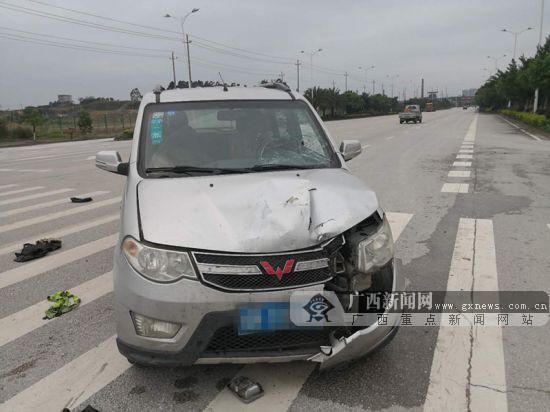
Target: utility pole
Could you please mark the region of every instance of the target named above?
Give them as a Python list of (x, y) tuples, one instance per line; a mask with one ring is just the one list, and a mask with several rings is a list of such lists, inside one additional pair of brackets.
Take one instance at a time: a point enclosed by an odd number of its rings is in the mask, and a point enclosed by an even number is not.
[(375, 80), (372, 80), (372, 93), (374, 96), (375, 92)]
[(349, 91), (348, 90), (348, 75), (349, 75), (347, 71), (344, 73), (345, 81), (345, 92)]
[(335, 80), (332, 80), (332, 88), (335, 89), (336, 87), (336, 85)]
[(421, 82), (421, 97), (423, 100), (424, 96), (424, 80), (422, 77)]
[[(543, 27), (544, 5), (544, 0), (541, 0), (541, 10), (540, 19), (539, 38), (537, 52), (542, 46), (542, 35)], [(533, 108), (533, 113), (537, 113), (538, 108), (539, 88), (537, 87), (535, 91), (534, 101)]]
[(296, 91), (299, 92), (300, 90), (300, 67), (301, 63), (299, 59), (298, 58), (295, 64), (297, 69), (297, 87)]
[(188, 71), (189, 81), (188, 88), (192, 87), (191, 69), (190, 54), (189, 47), (190, 41), (188, 35), (185, 31), (184, 26), (185, 21), (190, 15), (199, 11), (198, 7), (193, 9), (185, 15), (178, 18), (178, 17), (168, 14), (163, 17), (179, 20), (181, 27), (182, 38), (183, 42), (186, 46), (187, 57)]
[(191, 66), (190, 57), (190, 49), (189, 45), (190, 43), (189, 38), (187, 33), (186, 36), (187, 56), (188, 69), (189, 85), (188, 87), (191, 88), (192, 86)]
[(283, 83), (284, 81), (284, 72), (281, 71), (279, 75), (280, 75), (280, 78)]
[(170, 60), (172, 61), (173, 80), (174, 85), (174, 89), (175, 89), (177, 84), (176, 81), (175, 65), (175, 61), (176, 57), (174, 56), (174, 52), (172, 51)]

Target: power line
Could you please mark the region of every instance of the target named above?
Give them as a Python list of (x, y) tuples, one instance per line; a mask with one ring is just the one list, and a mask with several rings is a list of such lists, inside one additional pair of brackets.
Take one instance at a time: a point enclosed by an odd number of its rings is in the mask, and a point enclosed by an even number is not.
[(45, 6), (75, 13), (88, 16), (97, 18), (128, 25), (136, 27), (139, 27), (158, 31), (163, 32), (176, 34), (181, 36), (181, 32), (165, 29), (160, 28), (152, 26), (144, 25), (131, 22), (108, 17), (83, 11), (55, 5), (46, 2), (35, 0), (26, 0), (33, 3), (40, 4)]
[(151, 48), (135, 47), (122, 45), (110, 43), (106, 43), (83, 40), (76, 39), (60, 36), (42, 33), (33, 32), (6, 27), (0, 25), (0, 30), (5, 30), (28, 34), (36, 36), (47, 37), (81, 43), (103, 46), (122, 48), (137, 50), (150, 51), (165, 52), (170, 53), (172, 50)]
[(104, 25), (88, 21), (77, 19), (55, 14), (28, 8), (0, 1), (0, 8), (2, 8), (27, 14), (34, 15), (58, 21), (69, 23), (101, 30), (115, 32), (137, 36), (165, 40), (181, 42), (181, 39), (177, 37), (172, 37), (136, 31), (120, 28), (113, 26)]
[(162, 58), (166, 58), (166, 56), (135, 53), (134, 53), (104, 49), (87, 46), (82, 46), (71, 44), (51, 41), (49, 40), (41, 40), (37, 39), (14, 34), (8, 34), (0, 33), (0, 38), (1, 38), (35, 44), (45, 45), (63, 48), (76, 50), (87, 51), (109, 54), (127, 56), (143, 57)]

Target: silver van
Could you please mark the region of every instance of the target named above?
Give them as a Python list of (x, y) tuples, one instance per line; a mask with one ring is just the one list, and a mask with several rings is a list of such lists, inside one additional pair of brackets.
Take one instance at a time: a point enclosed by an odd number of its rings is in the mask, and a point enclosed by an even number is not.
[[(358, 309), (352, 296), (371, 290), (391, 292), (404, 289), (394, 263), (393, 240), (388, 222), (374, 192), (348, 170), (346, 162), (362, 153), (359, 141), (344, 140), (338, 151), (318, 114), (303, 96), (292, 92), (286, 85), (277, 83), (258, 87), (217, 87), (162, 91), (146, 94), (139, 108), (129, 162), (123, 162), (116, 151), (101, 151), (96, 156), (96, 167), (126, 176), (121, 215), (121, 232), (114, 256), (114, 271), (118, 348), (130, 362), (142, 365), (187, 365), (203, 363), (280, 362), (294, 360), (310, 360), (328, 366), (365, 355), (394, 338), (400, 318), (391, 316), (385, 325), (344, 326), (331, 323), (325, 314), (334, 307), (344, 314)], [(317, 300), (303, 308), (313, 314), (309, 328), (292, 324), (289, 303), (295, 293), (314, 293)], [(334, 292), (338, 298), (329, 302), (321, 296)]]

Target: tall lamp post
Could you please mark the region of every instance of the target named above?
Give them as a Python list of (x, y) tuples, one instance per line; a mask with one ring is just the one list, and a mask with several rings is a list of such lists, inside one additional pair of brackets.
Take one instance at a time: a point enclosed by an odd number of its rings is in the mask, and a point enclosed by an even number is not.
[(364, 71), (364, 93), (366, 93), (367, 85), (368, 84), (367, 79), (367, 72), (370, 70), (374, 69), (376, 67), (373, 65), (371, 66), (359, 66), (358, 69)]
[(498, 61), (506, 57), (506, 54), (502, 54), (504, 55), (496, 57), (490, 56), (488, 54), (487, 58), (493, 60), (495, 65), (495, 75), (498, 71)]
[(391, 80), (391, 96), (393, 99), (394, 95), (394, 85), (393, 83), (395, 79), (399, 77), (399, 74), (391, 76), (389, 75), (385, 76)]
[(171, 18), (179, 20), (181, 26), (182, 36), (183, 43), (186, 45), (187, 60), (188, 70), (188, 78), (189, 82), (188, 84), (188, 88), (192, 87), (191, 64), (190, 59), (189, 42), (190, 44), (189, 38), (184, 29), (184, 24), (186, 20), (190, 15), (199, 11), (199, 8), (193, 8), (192, 10), (183, 16), (175, 16), (167, 14), (163, 17), (167, 18)]
[(318, 53), (322, 51), (324, 49), (319, 48), (310, 52), (305, 52), (307, 51), (301, 50), (302, 55), (303, 54), (308, 54), (310, 57), (310, 88), (313, 88), (313, 56)]
[(513, 57), (514, 61), (516, 59), (517, 41), (518, 36), (523, 33), (527, 31), (532, 30), (532, 27), (529, 27), (523, 30), (518, 32), (516, 32), (506, 29), (503, 29), (500, 31), (508, 33), (514, 36), (514, 46)]
[[(541, 7), (540, 20), (539, 37), (537, 49), (537, 52), (542, 46), (542, 35), (543, 29), (544, 7), (544, 0), (541, 0)], [(538, 86), (535, 90), (534, 100), (533, 105), (533, 113), (536, 113), (538, 108), (539, 92), (539, 88)]]

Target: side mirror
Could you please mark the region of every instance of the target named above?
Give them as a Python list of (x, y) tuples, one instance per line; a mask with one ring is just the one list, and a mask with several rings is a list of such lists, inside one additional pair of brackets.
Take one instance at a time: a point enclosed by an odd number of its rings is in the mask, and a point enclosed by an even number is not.
[(340, 151), (345, 161), (350, 160), (359, 155), (362, 151), (361, 143), (356, 140), (342, 140), (340, 147)]
[(101, 151), (96, 154), (96, 167), (103, 170), (118, 174), (124, 175), (128, 174), (129, 163), (121, 161), (120, 154), (116, 151)]

